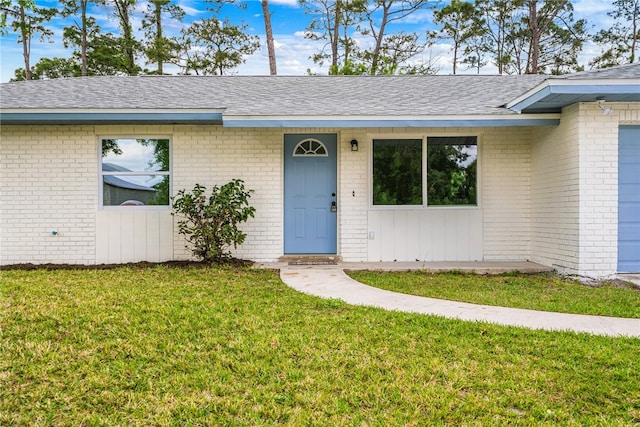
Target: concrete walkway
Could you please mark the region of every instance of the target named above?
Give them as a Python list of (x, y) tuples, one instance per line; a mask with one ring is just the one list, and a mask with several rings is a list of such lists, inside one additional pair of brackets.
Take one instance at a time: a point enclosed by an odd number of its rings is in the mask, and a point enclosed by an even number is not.
[[(473, 304), (408, 295), (379, 289), (362, 284), (350, 278), (345, 274), (344, 269), (353, 269), (358, 266), (362, 269), (383, 270), (382, 265), (358, 263), (354, 266), (347, 263), (333, 266), (322, 265), (306, 266), (292, 266), (282, 263), (261, 266), (279, 268), (281, 277), (284, 283), (301, 292), (325, 298), (338, 298), (349, 304), (377, 307), (392, 310), (442, 316), (448, 318), (472, 321), (488, 322), (497, 324), (547, 330), (583, 332), (598, 335), (640, 337), (640, 319), (627, 319), (598, 316), (567, 314)], [(468, 270), (496, 273), (497, 269), (475, 263), (477, 268)], [(505, 271), (524, 270), (513, 265), (503, 265)], [(522, 267), (534, 269), (541, 267), (535, 264), (526, 263)], [(398, 270), (400, 266), (394, 263), (386, 270)]]

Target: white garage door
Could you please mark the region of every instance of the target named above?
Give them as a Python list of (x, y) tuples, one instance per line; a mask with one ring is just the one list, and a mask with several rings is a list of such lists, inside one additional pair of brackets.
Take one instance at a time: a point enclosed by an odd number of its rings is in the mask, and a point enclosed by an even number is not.
[(619, 133), (619, 187), (618, 216), (618, 272), (640, 272), (640, 126), (621, 126)]

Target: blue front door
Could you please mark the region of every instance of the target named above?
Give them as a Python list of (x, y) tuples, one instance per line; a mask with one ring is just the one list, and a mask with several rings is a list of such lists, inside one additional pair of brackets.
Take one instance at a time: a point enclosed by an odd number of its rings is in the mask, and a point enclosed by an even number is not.
[(618, 205), (618, 272), (640, 272), (640, 126), (620, 126), (619, 131), (619, 136)]
[(337, 226), (337, 138), (335, 134), (287, 134), (284, 140), (284, 254), (336, 254)]

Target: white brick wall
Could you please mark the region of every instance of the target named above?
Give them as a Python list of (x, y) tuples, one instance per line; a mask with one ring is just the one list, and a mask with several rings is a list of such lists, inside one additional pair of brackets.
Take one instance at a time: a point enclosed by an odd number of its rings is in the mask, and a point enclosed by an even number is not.
[[(8, 126), (3, 128), (2, 159), (2, 263), (35, 262), (101, 263), (142, 260), (187, 259), (191, 256), (176, 228), (165, 230), (167, 223), (143, 212), (135, 215), (135, 225), (124, 228), (118, 236), (112, 225), (130, 216), (118, 212), (98, 211), (98, 166), (97, 139), (102, 136), (171, 136), (173, 191), (193, 188), (196, 182), (209, 187), (237, 178), (245, 180), (247, 187), (255, 190), (250, 203), (257, 208), (256, 217), (242, 227), (248, 233), (247, 241), (233, 253), (239, 257), (265, 261), (276, 260), (283, 252), (282, 240), (283, 134), (288, 133), (337, 133), (339, 145), (339, 226), (338, 253), (347, 261), (366, 261), (370, 251), (368, 235), (370, 145), (371, 135), (388, 134), (406, 135), (427, 134), (449, 135), (476, 134), (481, 136), (481, 204), (486, 216), (483, 235), (480, 225), (474, 228), (487, 242), (485, 250), (491, 259), (522, 259), (527, 250), (528, 218), (526, 214), (528, 162), (526, 144), (527, 132), (522, 130), (473, 129), (395, 129), (227, 129), (217, 126), (129, 126), (25, 127)], [(32, 191), (43, 202), (24, 206), (22, 183), (36, 181)], [(132, 250), (128, 234), (148, 237), (149, 241)], [(173, 234), (173, 249), (157, 248), (157, 241), (164, 242), (166, 231)], [(351, 152), (350, 141), (355, 138), (359, 141), (359, 152)], [(57, 170), (47, 163), (56, 157), (63, 163)], [(55, 201), (41, 195), (55, 187)], [(60, 232), (59, 236), (52, 238), (49, 233), (54, 228)], [(24, 217), (39, 219), (25, 226)], [(408, 241), (406, 248), (421, 246)], [(442, 259), (443, 254), (433, 253), (434, 259)]]
[(542, 264), (552, 266), (563, 272), (574, 272), (578, 270), (579, 220), (579, 160), (578, 137), (578, 106), (571, 106), (564, 111), (559, 127), (536, 128), (533, 133), (532, 152), (532, 191), (532, 219), (531, 223), (532, 235), (532, 259)]
[[(196, 183), (203, 185), (209, 189), (214, 185), (222, 185), (235, 178), (244, 179), (246, 188), (254, 190), (249, 203), (256, 208), (255, 218), (242, 225), (241, 229), (247, 233), (247, 239), (233, 254), (238, 257), (262, 261), (273, 261), (283, 254), (282, 228), (282, 197), (283, 131), (278, 129), (231, 129), (218, 126), (176, 126), (173, 141), (173, 188), (175, 192), (181, 189), (191, 190)], [(175, 226), (175, 237), (174, 254), (177, 259), (186, 259), (191, 256)]]
[[(368, 234), (376, 225), (370, 223), (370, 140), (377, 135), (478, 135), (480, 146), (480, 201), (478, 238), (482, 240), (480, 257), (487, 260), (534, 260), (568, 273), (604, 276), (615, 272), (617, 252), (617, 128), (619, 124), (640, 124), (640, 105), (628, 103), (613, 104), (614, 114), (605, 117), (593, 102), (566, 108), (559, 127), (527, 128), (376, 129), (236, 129), (217, 126), (2, 126), (0, 145), (0, 264), (24, 263), (91, 263), (127, 260), (126, 248), (117, 250), (127, 240), (98, 224), (115, 224), (121, 214), (98, 210), (98, 136), (171, 136), (173, 191), (192, 188), (197, 182), (208, 187), (223, 184), (234, 178), (241, 178), (254, 193), (250, 202), (256, 209), (256, 217), (241, 227), (248, 233), (247, 241), (233, 253), (239, 257), (263, 261), (277, 260), (283, 253), (283, 134), (288, 133), (337, 133), (339, 146), (338, 169), (338, 253), (347, 261), (379, 261), (370, 257), (380, 242), (368, 240)], [(168, 234), (171, 248), (152, 249), (157, 258), (189, 259), (190, 255), (175, 225), (142, 213), (135, 217), (135, 223), (147, 228), (151, 240), (165, 242), (162, 232)], [(414, 247), (423, 247), (418, 234), (413, 235), (405, 230), (401, 237), (405, 252)], [(421, 229), (437, 228), (437, 224), (424, 224), (432, 215), (408, 215), (419, 220)], [(135, 259), (152, 257), (150, 249), (135, 249)], [(359, 152), (350, 151), (350, 139), (359, 140)], [(158, 232), (149, 229), (149, 221), (157, 223)], [(433, 259), (442, 259), (434, 248)], [(132, 233), (130, 226), (120, 233)], [(55, 229), (59, 236), (50, 236)]]
[(615, 274), (617, 266), (618, 127), (624, 124), (640, 124), (640, 103), (617, 103), (609, 104), (614, 110), (613, 114), (605, 116), (595, 103), (581, 103), (564, 108), (560, 127), (535, 129), (532, 147), (532, 259), (544, 264), (554, 266), (561, 272), (592, 277), (608, 277)]
[(531, 216), (530, 191), (531, 158), (530, 148), (531, 128), (512, 127), (510, 128), (487, 128), (482, 136), (481, 169), (481, 204), (484, 216), (484, 260), (527, 260), (530, 256), (530, 220)]
[[(339, 227), (338, 251), (344, 260), (354, 262), (367, 261), (368, 241), (368, 226), (367, 213), (369, 202), (369, 177), (368, 162), (370, 154), (366, 129), (344, 129), (338, 135), (338, 142), (340, 149), (340, 156), (338, 160), (338, 167)], [(353, 138), (359, 141), (359, 148), (357, 152), (352, 152), (350, 142)]]
[[(95, 254), (95, 215), (97, 199), (97, 149), (95, 133), (92, 126), (41, 126), (23, 127), (3, 125), (1, 129), (0, 150), (0, 264), (29, 263), (94, 263)], [(58, 232), (56, 236), (51, 235), (53, 231)]]

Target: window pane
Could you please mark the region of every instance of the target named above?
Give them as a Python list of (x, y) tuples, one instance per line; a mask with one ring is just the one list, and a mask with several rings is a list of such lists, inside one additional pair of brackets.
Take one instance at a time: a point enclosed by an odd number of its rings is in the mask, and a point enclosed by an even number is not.
[(169, 139), (124, 139), (102, 139), (102, 170), (105, 172), (146, 172), (169, 171)]
[(373, 143), (373, 205), (419, 205), (423, 204), (422, 189), (422, 139), (375, 139)]
[(427, 142), (427, 178), (428, 192), (427, 199), (428, 205), (477, 205), (477, 137), (428, 137)]
[(110, 206), (160, 205), (165, 206), (169, 204), (169, 175), (151, 175), (135, 176), (127, 175), (123, 176), (115, 175), (105, 175), (103, 178), (103, 206)]

